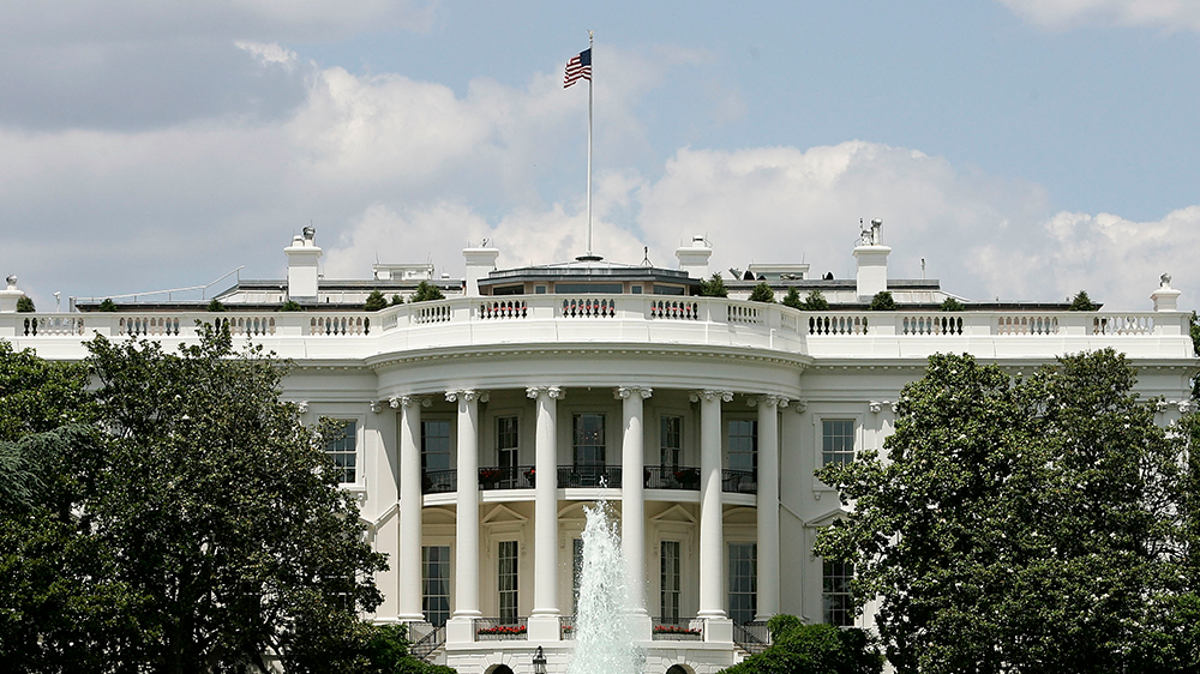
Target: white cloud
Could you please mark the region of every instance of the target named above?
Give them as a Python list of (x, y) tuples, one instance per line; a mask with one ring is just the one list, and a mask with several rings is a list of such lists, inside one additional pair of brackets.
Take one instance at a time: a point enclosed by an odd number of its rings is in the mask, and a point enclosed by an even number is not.
[(1181, 30), (1200, 31), (1200, 4), (1192, 0), (998, 0), (1019, 15), (1034, 23), (1047, 28), (1061, 29), (1089, 23), (1112, 25), (1157, 27), (1167, 30)]

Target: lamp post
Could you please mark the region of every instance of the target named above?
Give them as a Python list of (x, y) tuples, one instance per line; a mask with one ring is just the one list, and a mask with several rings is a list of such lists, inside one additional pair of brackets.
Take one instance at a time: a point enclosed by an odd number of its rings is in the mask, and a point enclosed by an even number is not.
[(546, 668), (547, 661), (542, 646), (538, 646), (532, 660), (533, 672), (535, 674), (546, 674), (547, 669)]

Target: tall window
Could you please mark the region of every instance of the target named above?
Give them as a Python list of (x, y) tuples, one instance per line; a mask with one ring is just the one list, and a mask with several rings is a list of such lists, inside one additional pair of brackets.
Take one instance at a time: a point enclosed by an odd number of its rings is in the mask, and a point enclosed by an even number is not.
[(853, 626), (854, 611), (849, 584), (854, 575), (854, 569), (853, 564), (825, 561), (823, 565), (823, 594), (822, 592), (824, 622), (836, 626)]
[(356, 473), (356, 421), (344, 421), (341, 434), (328, 444), (325, 449), (327, 456), (332, 460), (340, 483), (355, 483), (357, 478)]
[(518, 475), (518, 445), (519, 441), (518, 422), (518, 416), (505, 416), (496, 418), (496, 441), (498, 464), (503, 474), (501, 487), (514, 488)]
[(660, 461), (662, 466), (676, 469), (680, 466), (682, 450), (682, 417), (665, 415), (660, 418)]
[(450, 546), (423, 546), (422, 553), (423, 610), (426, 620), (436, 626), (443, 626), (450, 615)]
[(428, 471), (450, 470), (450, 421), (428, 420), (422, 422), (422, 469)]
[(822, 421), (822, 465), (833, 463), (846, 463), (854, 460), (854, 420), (826, 419)]
[(498, 546), (498, 594), (499, 618), (504, 621), (513, 621), (517, 620), (518, 602), (518, 541), (499, 541)]
[(753, 620), (756, 612), (757, 588), (757, 547), (755, 543), (730, 543), (728, 547), (729, 555), (729, 585), (729, 617), (737, 624), (743, 624)]
[(603, 414), (586, 413), (574, 415), (573, 431), (574, 447), (574, 471), (577, 477), (577, 484), (571, 485), (585, 487), (598, 486), (605, 475), (605, 418)]
[(680, 542), (676, 541), (662, 541), (660, 545), (661, 549), (660, 560), (660, 613), (664, 621), (678, 622), (680, 615), (681, 577)]
[(757, 465), (757, 421), (749, 420), (731, 420), (728, 425), (728, 469), (755, 472)]

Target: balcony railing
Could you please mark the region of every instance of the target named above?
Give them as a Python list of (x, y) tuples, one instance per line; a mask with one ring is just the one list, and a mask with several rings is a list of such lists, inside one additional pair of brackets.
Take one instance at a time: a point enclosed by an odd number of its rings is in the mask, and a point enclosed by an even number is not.
[(479, 487), (486, 490), (503, 489), (527, 489), (534, 488), (536, 484), (536, 472), (534, 466), (508, 466), (504, 467), (483, 467), (479, 469)]
[(656, 465), (644, 467), (644, 486), (648, 489), (700, 490), (700, 472), (698, 468), (685, 466), (669, 466)]
[(652, 617), (652, 640), (703, 641), (704, 620), (699, 618), (674, 618)]
[(727, 469), (722, 470), (722, 492), (731, 493), (753, 494), (757, 493), (757, 479), (755, 471)]
[(561, 615), (559, 618), (560, 634), (560, 640), (575, 640), (575, 634), (576, 616), (572, 615)]
[(476, 618), (473, 622), (477, 641), (527, 640), (527, 618), (523, 617), (516, 618)]
[(585, 488), (592, 487), (621, 488), (622, 468), (618, 466), (600, 465), (594, 466), (583, 465), (579, 466), (558, 466), (558, 488)]
[(763, 652), (770, 644), (770, 634), (765, 621), (752, 621), (744, 624), (734, 624), (733, 629), (733, 639), (735, 643), (748, 653), (755, 654)]
[(457, 471), (454, 469), (443, 470), (425, 471), (423, 476), (422, 493), (427, 494), (448, 493), (457, 491)]

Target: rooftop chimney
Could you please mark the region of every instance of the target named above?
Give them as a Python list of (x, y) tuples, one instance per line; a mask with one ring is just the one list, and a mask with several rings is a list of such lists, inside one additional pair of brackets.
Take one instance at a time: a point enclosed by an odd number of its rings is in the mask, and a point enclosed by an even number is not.
[(860, 302), (870, 301), (876, 294), (887, 290), (887, 258), (892, 248), (882, 245), (881, 232), (882, 220), (872, 219), (870, 229), (862, 228), (859, 244), (854, 250), (854, 255), (857, 261), (857, 297)]
[(462, 250), (466, 264), (466, 272), (464, 286), (464, 295), (470, 297), (477, 297), (481, 295), (478, 284), (479, 280), (495, 269), (495, 264), (500, 253), (499, 249), (487, 246), (489, 240), (485, 239), (479, 247), (469, 247)]
[(315, 245), (315, 228), (305, 227), (302, 235), (296, 235), (291, 244), (284, 251), (288, 260), (288, 299), (299, 301), (317, 301), (318, 291), (318, 262), (323, 251)]
[(712, 252), (711, 245), (703, 235), (694, 235), (690, 246), (680, 246), (675, 253), (678, 260), (680, 269), (688, 272), (689, 276), (704, 279), (709, 278), (709, 262)]

